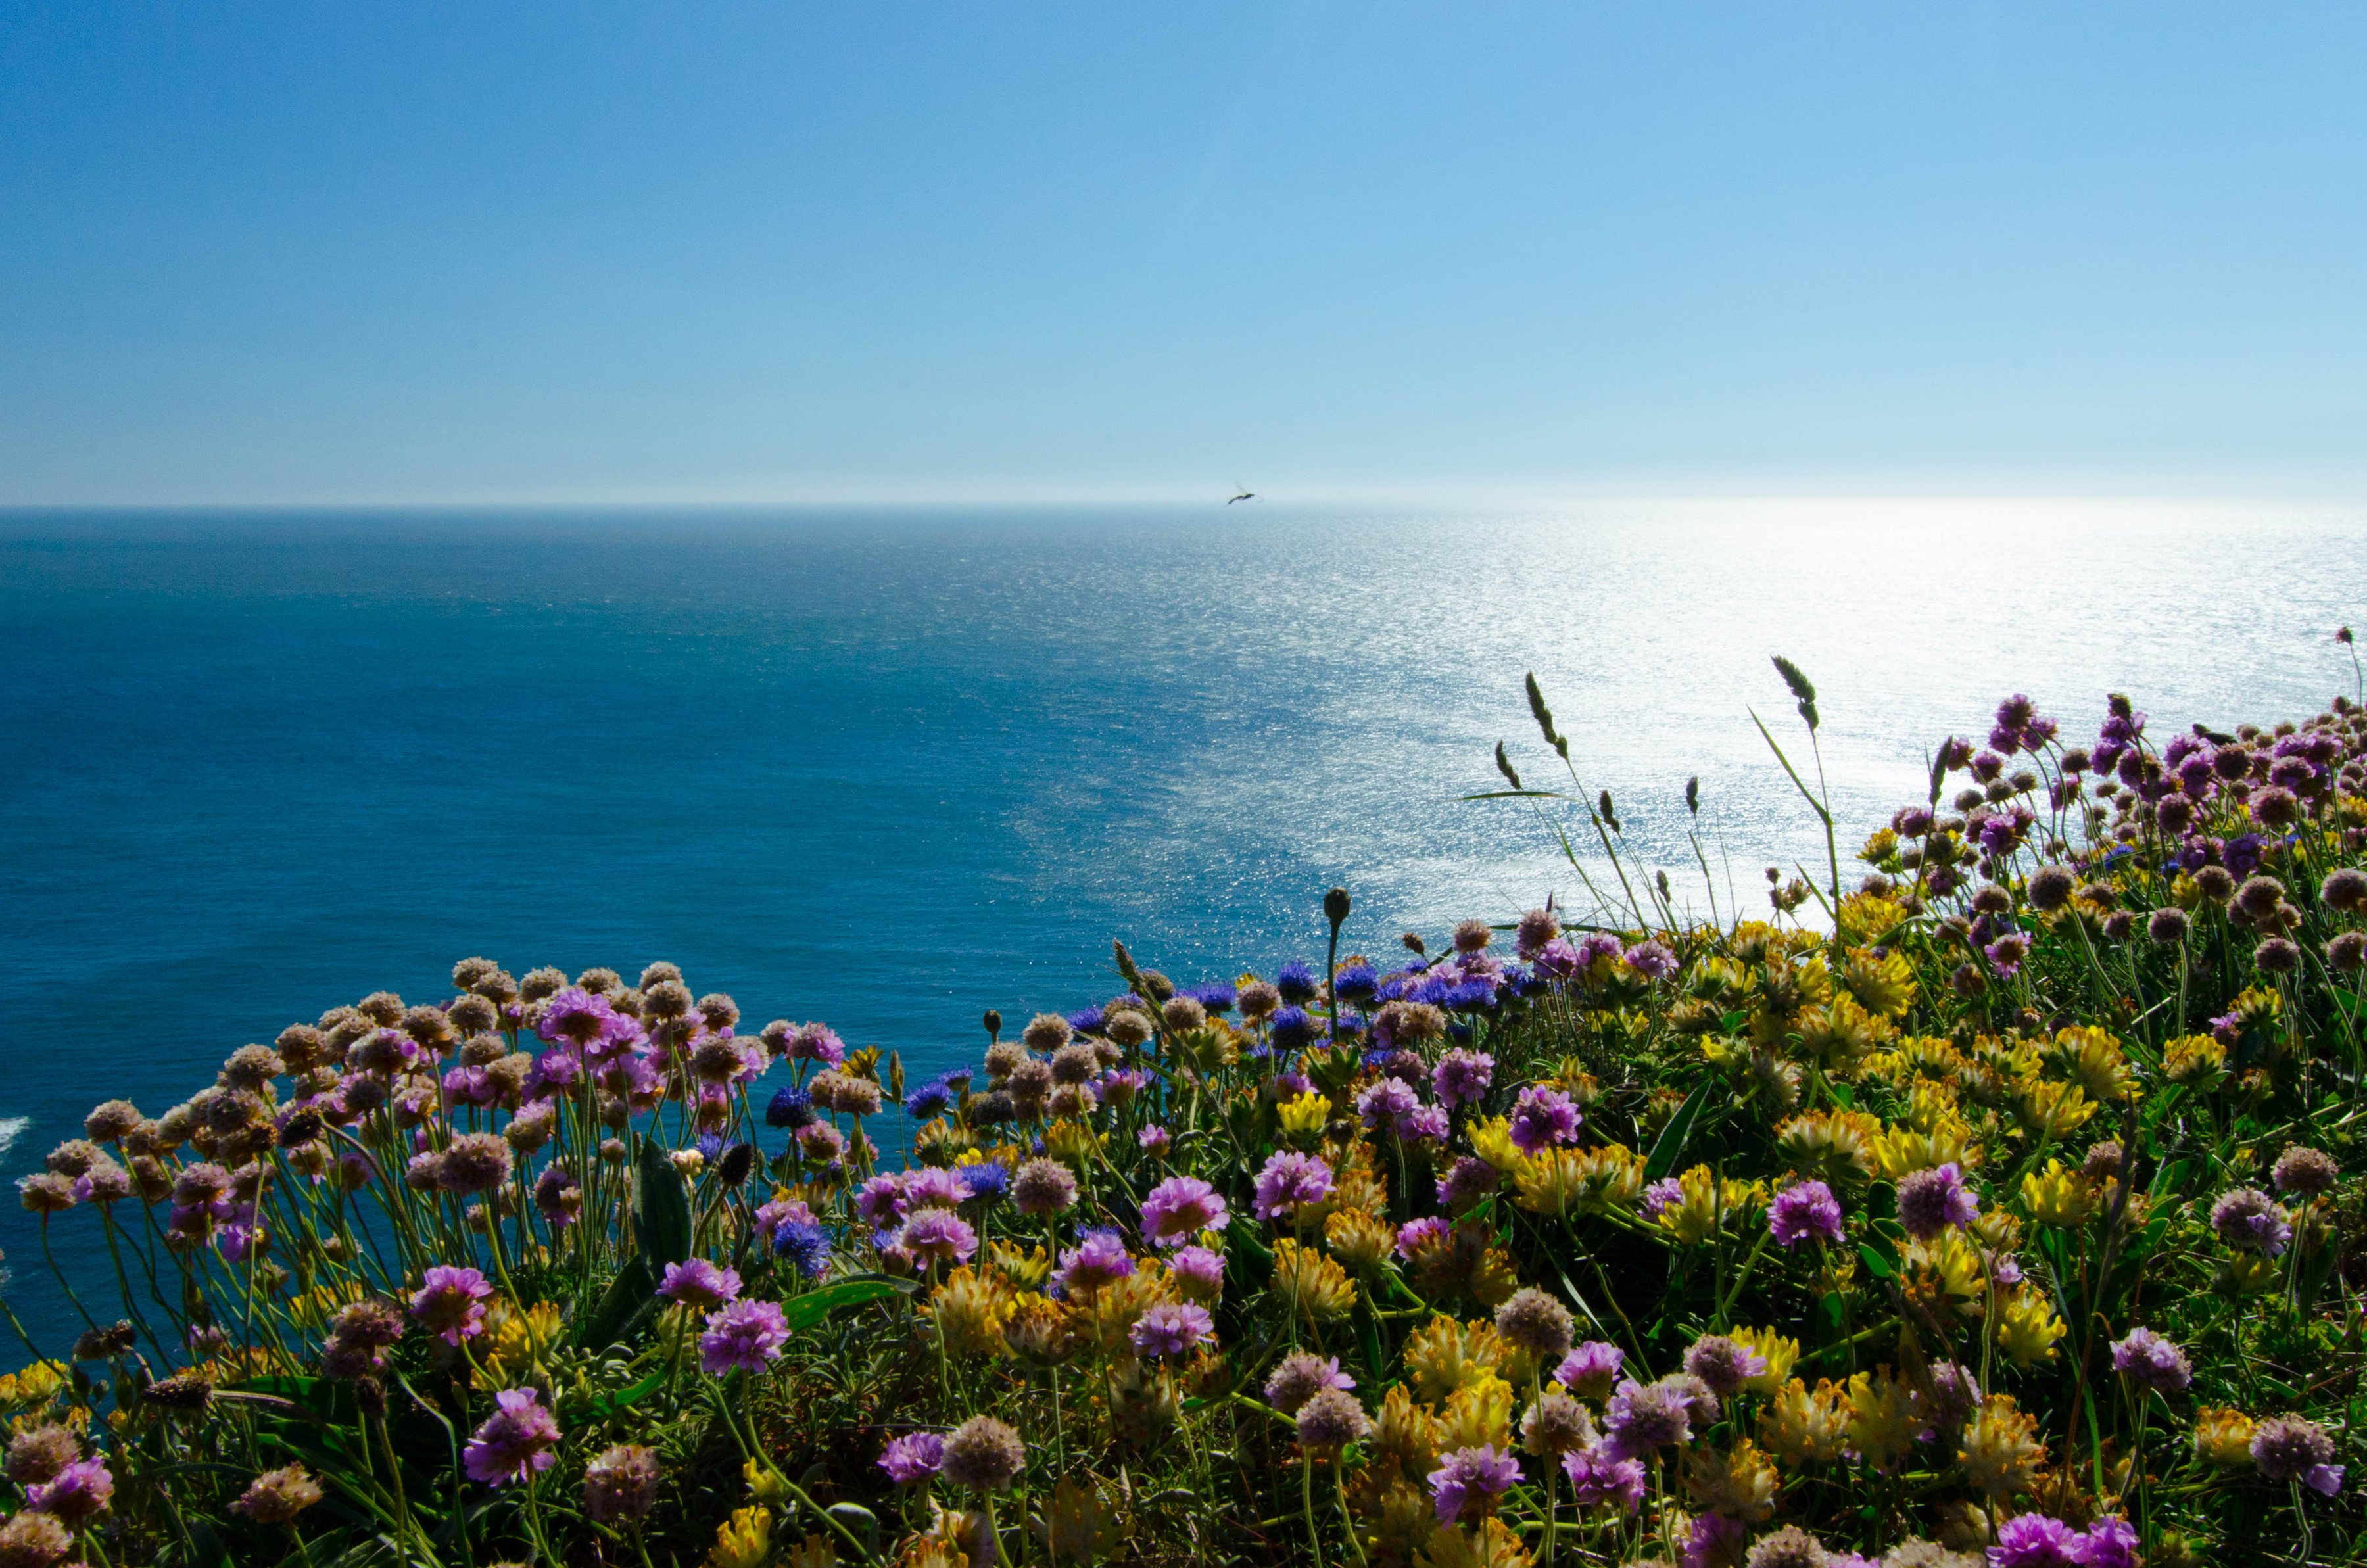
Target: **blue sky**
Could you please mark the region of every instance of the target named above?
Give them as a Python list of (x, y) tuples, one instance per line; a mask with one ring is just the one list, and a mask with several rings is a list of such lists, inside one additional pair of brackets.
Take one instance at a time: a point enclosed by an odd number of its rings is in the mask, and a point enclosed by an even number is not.
[(1273, 495), (1471, 499), (1637, 493), (2066, 491), (2361, 494), (2367, 476), (2367, 10), (2354, 5), (1037, 5), (17, 4), (0, 25), (0, 502), (1202, 497), (1240, 481)]

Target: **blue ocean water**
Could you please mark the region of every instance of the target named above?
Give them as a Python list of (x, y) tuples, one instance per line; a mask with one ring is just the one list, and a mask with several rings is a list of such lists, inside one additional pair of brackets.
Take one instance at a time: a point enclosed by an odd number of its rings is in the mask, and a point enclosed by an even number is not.
[[(2161, 725), (2301, 716), (2355, 682), (2332, 628), (2366, 610), (2367, 509), (2282, 502), (1637, 502), (1529, 513), (1231, 509), (0, 514), (0, 980), (12, 1035), (0, 1096), (0, 1176), (23, 1176), (96, 1100), (124, 1094), (153, 1115), (202, 1087), (229, 1051), (379, 987), (439, 998), (454, 959), (481, 953), (513, 969), (681, 963), (694, 989), (730, 992), (750, 1018), (825, 1019), (852, 1043), (895, 1048), (916, 1075), (977, 1051), (981, 1010), (1070, 1010), (1112, 994), (1111, 938), (1187, 983), (1321, 956), (1323, 888), (1353, 889), (1352, 945), (1381, 953), (1403, 929), (1587, 899), (1533, 812), (1455, 798), (1500, 785), (1489, 751), (1502, 738), (1531, 784), (1557, 784), (1520, 694), (1524, 670), (1544, 682), (1588, 791), (1612, 789), (1636, 852), (1698, 908), (1764, 903), (1761, 866), (1821, 858), (1822, 841), (1748, 718), (1751, 704), (1790, 745), (1798, 730), (1767, 655), (1789, 653), (1821, 687), (1824, 763), (1851, 842), (1920, 791), (1925, 751), (1949, 731), (1984, 733), (1999, 696), (2027, 690), (2070, 731), (2091, 731), (2107, 690), (2129, 690)], [(43, 1335), (70, 1330), (28, 1215), (0, 1217), (17, 1310)], [(1699, 774), (1713, 852), (1707, 888), (1686, 844), (1682, 785)], [(92, 1228), (68, 1215), (55, 1238), (71, 1271), (95, 1283)]]

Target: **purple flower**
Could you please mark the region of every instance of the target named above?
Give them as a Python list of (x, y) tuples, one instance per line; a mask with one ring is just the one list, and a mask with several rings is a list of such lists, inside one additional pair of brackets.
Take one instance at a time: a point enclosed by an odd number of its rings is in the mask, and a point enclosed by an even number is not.
[(1554, 1373), (1556, 1380), (1576, 1395), (1599, 1400), (1606, 1398), (1611, 1393), (1624, 1359), (1624, 1350), (1604, 1341), (1581, 1342), (1566, 1356)]
[(1622, 1382), (1607, 1404), (1605, 1416), (1606, 1446), (1615, 1458), (1643, 1457), (1658, 1449), (1688, 1441), (1693, 1434), (1692, 1420), (1697, 1406), (1705, 1404), (1704, 1416), (1716, 1414), (1716, 1399), (1697, 1379), (1682, 1374), (1642, 1386), (1631, 1379)]
[(1681, 1202), (1682, 1199), (1682, 1182), (1675, 1177), (1667, 1177), (1649, 1184), (1642, 1190), (1638, 1200), (1642, 1213), (1648, 1218), (1656, 1218), (1666, 1207)]
[(2083, 1543), (2080, 1535), (2059, 1519), (2033, 1513), (2018, 1516), (1999, 1528), (1996, 1544), (1988, 1549), (1991, 1568), (2078, 1568), (2080, 1561), (2077, 1553)]
[(1444, 1207), (1459, 1212), (1499, 1190), (1500, 1179), (1494, 1168), (1482, 1159), (1467, 1156), (1455, 1161), (1446, 1173), (1436, 1179), (1435, 1192), (1438, 1202)]
[(1437, 1517), (1443, 1523), (1453, 1524), (1467, 1516), (1476, 1518), (1492, 1511), (1496, 1499), (1518, 1482), (1521, 1471), (1516, 1459), (1489, 1446), (1457, 1450), (1442, 1456), (1439, 1466), (1428, 1478)]
[(2103, 1516), (2094, 1520), (2075, 1550), (2076, 1561), (2085, 1568), (2139, 1568), (2140, 1536), (2125, 1519), (2113, 1516)]
[(904, 1172), (874, 1175), (857, 1190), (855, 1199), (856, 1213), (866, 1224), (875, 1227), (885, 1227), (902, 1218), (906, 1211), (904, 1196)]
[(2191, 1370), (2186, 1354), (2175, 1344), (2148, 1328), (2137, 1327), (2112, 1347), (2113, 1367), (2140, 1389), (2173, 1393), (2184, 1390), (2191, 1382)]
[(1680, 1555), (1679, 1568), (1726, 1568), (1740, 1560), (1747, 1528), (1740, 1520), (1706, 1510), (1694, 1517), (1686, 1545)]
[(742, 1299), (708, 1314), (700, 1341), (701, 1370), (714, 1376), (734, 1370), (755, 1371), (779, 1357), (790, 1336), (781, 1306), (769, 1301)]
[(976, 1252), (979, 1238), (974, 1229), (950, 1209), (929, 1208), (912, 1214), (906, 1221), (898, 1244), (917, 1259), (965, 1262)]
[(1450, 1239), (1451, 1230), (1448, 1222), (1437, 1216), (1429, 1216), (1405, 1223), (1399, 1230), (1394, 1247), (1399, 1258), (1410, 1258), (1418, 1251), (1433, 1245), (1443, 1245)]
[(959, 1174), (949, 1168), (925, 1166), (908, 1172), (902, 1193), (907, 1212), (931, 1207), (954, 1209), (971, 1195)]
[(2302, 1482), (2325, 1495), (2333, 1496), (2339, 1488), (2345, 1468), (2329, 1463), (2336, 1452), (2332, 1438), (2320, 1425), (2297, 1416), (2287, 1415), (2269, 1417), (2257, 1425), (2248, 1450), (2259, 1473), (2272, 1482)]
[(1399, 1133), (1404, 1123), (1420, 1107), (1419, 1100), (1410, 1085), (1394, 1076), (1379, 1079), (1360, 1092), (1356, 1099), (1356, 1106), (1363, 1123), (1366, 1128)]
[(1197, 1304), (1160, 1303), (1147, 1309), (1132, 1328), (1129, 1338), (1138, 1354), (1151, 1358), (1182, 1357), (1214, 1337), (1214, 1323), (1206, 1309)]
[(1573, 1486), (1576, 1501), (1580, 1507), (1600, 1504), (1614, 1504), (1623, 1513), (1633, 1514), (1643, 1497), (1648, 1483), (1644, 1467), (1639, 1460), (1615, 1458), (1604, 1452), (1602, 1445), (1568, 1452), (1561, 1462)]
[(1490, 1087), (1495, 1063), (1490, 1054), (1457, 1047), (1443, 1054), (1432, 1070), (1432, 1084), (1439, 1104), (1450, 1109), (1478, 1102)]
[(1897, 1219), (1908, 1234), (1916, 1240), (1930, 1241), (1949, 1228), (1969, 1224), (1978, 1214), (1978, 1198), (1964, 1184), (1959, 1165), (1951, 1161), (1932, 1169), (1914, 1171), (1900, 1179), (1897, 1190)]
[(1443, 1108), (1432, 1105), (1419, 1105), (1402, 1119), (1397, 1129), (1398, 1136), (1406, 1143), (1426, 1142), (1444, 1144), (1450, 1135), (1451, 1127), (1447, 1111)]
[(27, 1487), (27, 1508), (52, 1516), (70, 1528), (78, 1528), (82, 1522), (108, 1508), (115, 1481), (102, 1458), (89, 1457), (66, 1464), (47, 1481)]
[(1324, 1161), (1314, 1156), (1283, 1150), (1270, 1157), (1258, 1177), (1252, 1209), (1258, 1218), (1270, 1220), (1287, 1216), (1296, 1217), (1302, 1206), (1321, 1202), (1333, 1190), (1333, 1172)]
[(830, 1028), (821, 1022), (811, 1022), (799, 1027), (791, 1042), (787, 1055), (793, 1060), (819, 1061), (827, 1066), (842, 1066), (846, 1056), (844, 1043)]
[(1656, 941), (1647, 941), (1626, 949), (1623, 955), (1626, 963), (1632, 969), (1652, 980), (1661, 980), (1675, 973), (1678, 964), (1675, 955), (1663, 944)]
[(1769, 1210), (1769, 1226), (1773, 1239), (1789, 1249), (1809, 1239), (1838, 1244), (1845, 1236), (1842, 1211), (1829, 1187), (1823, 1181), (1812, 1180), (1798, 1183), (1776, 1194)]
[(1580, 1111), (1569, 1096), (1559, 1090), (1543, 1086), (1533, 1086), (1523, 1090), (1515, 1104), (1509, 1129), (1511, 1140), (1526, 1155), (1553, 1145), (1575, 1143), (1580, 1120)]
[(495, 1395), (496, 1409), (478, 1428), (461, 1454), (467, 1475), (481, 1483), (496, 1485), (529, 1479), (532, 1473), (552, 1468), (561, 1434), (555, 1414), (539, 1404), (539, 1392), (533, 1387), (504, 1390)]
[(483, 1274), (475, 1269), (436, 1265), (427, 1269), (411, 1303), (410, 1314), (430, 1332), (437, 1334), (456, 1348), (464, 1339), (482, 1334), (486, 1303), (494, 1297), (494, 1291)]
[(1229, 1218), (1228, 1205), (1209, 1183), (1196, 1178), (1174, 1176), (1155, 1186), (1140, 1205), (1140, 1226), (1145, 1239), (1164, 1248), (1177, 1246), (1200, 1231), (1223, 1229)]
[(1689, 1348), (1683, 1358), (1684, 1371), (1704, 1382), (1715, 1394), (1727, 1398), (1740, 1391), (1749, 1381), (1764, 1374), (1769, 1367), (1764, 1356), (1725, 1336), (1704, 1336)]
[(1184, 1293), (1195, 1299), (1214, 1301), (1221, 1292), (1225, 1264), (1221, 1255), (1203, 1246), (1194, 1245), (1179, 1248), (1169, 1259), (1171, 1270)]
[(2237, 1187), (2222, 1195), (2214, 1203), (2210, 1215), (2211, 1227), (2229, 1247), (2259, 1252), (2271, 1258), (2281, 1255), (2292, 1239), (2292, 1229), (2283, 1210), (2268, 1194), (2251, 1187)]
[(706, 1258), (694, 1258), (683, 1263), (667, 1263), (657, 1295), (706, 1311), (724, 1304), (737, 1298), (742, 1284), (736, 1270), (720, 1268)]
[(1097, 1290), (1136, 1272), (1135, 1261), (1126, 1249), (1122, 1236), (1114, 1228), (1087, 1232), (1078, 1247), (1061, 1254), (1058, 1282), (1065, 1292)]
[[(2016, 975), (2030, 948), (2030, 938), (2017, 931), (2001, 936), (1984, 950), (1996, 973), (2001, 977), (2010, 978)], [(1984, 834), (2000, 820), (1993, 818), (1984, 828)]]
[(943, 1435), (933, 1432), (916, 1432), (890, 1440), (877, 1462), (898, 1485), (905, 1485), (924, 1482), (937, 1474), (942, 1465), (944, 1444)]
[(1163, 1158), (1172, 1145), (1172, 1136), (1167, 1128), (1154, 1123), (1143, 1127), (1138, 1134), (1138, 1141), (1140, 1147), (1154, 1158)]

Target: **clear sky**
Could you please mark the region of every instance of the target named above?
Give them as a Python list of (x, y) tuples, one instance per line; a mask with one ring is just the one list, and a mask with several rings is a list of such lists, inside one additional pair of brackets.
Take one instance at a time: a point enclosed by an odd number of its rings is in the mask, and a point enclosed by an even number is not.
[(2367, 8), (2357, 5), (1292, 4), (15, 4), (0, 28), (0, 502), (1185, 497), (1244, 483), (1276, 497), (1963, 491), (2367, 494)]

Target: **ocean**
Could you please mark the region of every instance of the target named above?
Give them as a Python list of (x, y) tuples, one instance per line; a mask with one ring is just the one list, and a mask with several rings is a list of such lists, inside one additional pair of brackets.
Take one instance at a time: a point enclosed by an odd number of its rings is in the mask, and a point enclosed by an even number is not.
[[(2072, 736), (2090, 736), (2114, 690), (2169, 728), (2306, 716), (2357, 682), (2333, 630), (2367, 609), (2367, 507), (2287, 502), (1850, 501), (1622, 502), (1523, 512), (1288, 507), (259, 513), (0, 513), (0, 976), (12, 1033), (0, 1096), (0, 1176), (21, 1177), (100, 1100), (126, 1095), (153, 1115), (198, 1090), (233, 1048), (379, 988), (438, 999), (456, 959), (481, 953), (512, 969), (680, 963), (694, 990), (730, 992), (748, 1021), (825, 1020), (851, 1043), (897, 1050), (913, 1077), (976, 1054), (987, 1007), (1014, 1021), (1113, 995), (1112, 939), (1185, 983), (1322, 958), (1324, 888), (1353, 891), (1345, 947), (1383, 955), (1404, 931), (1589, 900), (1534, 808), (1457, 797), (1502, 786), (1490, 754), (1501, 739), (1530, 785), (1568, 788), (1526, 712), (1523, 671), (1543, 682), (1587, 792), (1609, 788), (1634, 852), (1696, 908), (1766, 910), (1764, 867), (1820, 861), (1823, 838), (1750, 722), (1753, 707), (1805, 767), (1801, 728), (1768, 657), (1787, 653), (1816, 680), (1843, 853), (1924, 787), (1925, 756), (1948, 733), (1985, 735), (1999, 698), (2025, 691)], [(31, 1216), (0, 1216), (12, 1306), (47, 1344), (76, 1326), (41, 1263)], [(53, 1239), (104, 1320), (95, 1226), (66, 1215)], [(1711, 877), (1693, 862), (1682, 791), (1697, 775)]]

